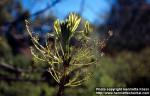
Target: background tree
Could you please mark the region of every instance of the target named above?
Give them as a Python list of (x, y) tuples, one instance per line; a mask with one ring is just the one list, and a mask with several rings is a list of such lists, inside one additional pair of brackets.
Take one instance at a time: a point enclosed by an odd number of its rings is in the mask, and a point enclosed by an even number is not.
[(149, 5), (146, 0), (137, 0), (139, 1), (131, 0), (117, 0), (114, 2), (116, 2), (112, 7), (111, 11), (105, 26), (107, 26), (108, 29), (113, 31), (114, 34), (112, 38), (111, 38), (107, 48), (108, 48), (108, 50), (120, 51), (126, 49), (124, 50), (138, 51), (146, 47), (147, 46), (149, 46), (150, 38), (149, 30), (150, 26), (149, 27), (150, 17), (149, 19), (150, 14), (149, 13), (150, 9)]
[[(149, 68), (149, 64), (147, 64), (149, 56), (149, 52), (150, 32), (149, 34), (150, 28), (149, 24), (150, 20), (149, 16), (150, 6), (147, 0), (137, 0), (139, 1), (131, 0), (116, 0), (114, 5), (113, 5), (111, 10), (107, 21), (105, 25), (99, 26), (100, 30), (107, 27), (108, 29), (113, 31), (114, 35), (108, 41), (108, 43), (104, 50), (112, 55), (113, 55), (115, 73), (122, 73), (122, 75), (121, 76), (125, 75), (124, 76), (128, 74), (128, 77), (132, 77), (127, 79), (123, 78), (125, 77), (116, 77), (120, 75), (118, 74), (112, 77), (115, 78), (120, 78), (124, 83), (127, 87), (132, 87), (136, 86), (137, 87), (141, 87), (149, 85), (150, 84), (146, 81), (149, 81), (149, 74), (148, 76), (149, 71), (148, 66)], [(119, 68), (117, 69), (115, 68), (115, 64)], [(124, 70), (125, 74), (120, 69)], [(145, 52), (148, 54), (144, 56)], [(112, 72), (114, 70), (108, 69)], [(117, 65), (117, 61), (119, 65)], [(139, 70), (141, 71), (136, 71)]]

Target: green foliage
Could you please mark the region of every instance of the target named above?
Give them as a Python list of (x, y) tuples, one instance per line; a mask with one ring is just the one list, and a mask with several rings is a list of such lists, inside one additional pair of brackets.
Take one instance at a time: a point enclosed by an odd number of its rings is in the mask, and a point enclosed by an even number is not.
[[(147, 48), (142, 51), (138, 53), (134, 53), (127, 51), (123, 52), (112, 58), (111, 56), (103, 56), (100, 61), (97, 65), (95, 69), (94, 69), (95, 71), (91, 79), (88, 80), (85, 84), (86, 87), (76, 89), (76, 94), (80, 94), (77, 96), (97, 96), (95, 93), (95, 88), (97, 87), (143, 87), (149, 86), (150, 74), (149, 66), (150, 68), (150, 60), (147, 58), (150, 58), (150, 48)], [(69, 94), (70, 94), (74, 93), (74, 89), (70, 89), (68, 93)], [(141, 82), (137, 81), (141, 79), (141, 78), (145, 78), (141, 80), (143, 81)], [(147, 79), (148, 81), (148, 82), (146, 81)], [(76, 96), (76, 95), (72, 95), (74, 96)], [(115, 95), (118, 96), (120, 95)], [(130, 83), (130, 86), (129, 85)], [(137, 85), (134, 85), (135, 84)]]
[(46, 84), (45, 83), (43, 84), (44, 83), (40, 84), (42, 83), (35, 84), (28, 82), (14, 82), (10, 84), (5, 82), (0, 82), (0, 96), (40, 96), (40, 94), (46, 94), (43, 96), (53, 96), (55, 92), (54, 88), (50, 87)]
[(28, 68), (30, 64), (30, 60), (23, 55), (19, 54), (15, 56), (12, 54), (10, 46), (8, 45), (6, 40), (2, 37), (0, 37), (0, 63), (7, 63), (20, 68)]
[[(6, 61), (10, 59), (9, 58), (11, 57), (11, 50), (5, 39), (2, 37), (0, 37), (0, 60), (1, 62), (6, 60)], [(7, 53), (9, 54), (6, 54)], [(5, 57), (5, 60), (4, 59)]]
[[(41, 78), (41, 74), (32, 72), (32, 74), (30, 73), (23, 73), (23, 71), (20, 75), (22, 76), (17, 76), (17, 74), (9, 71), (2, 68), (0, 70), (0, 77), (2, 80), (0, 80), (0, 96), (32, 96), (40, 96), (40, 95), (42, 92), (42, 90), (45, 91), (45, 96), (53, 96), (54, 92), (55, 92), (54, 88), (48, 86), (47, 83), (34, 82), (18, 81), (13, 81), (2, 79), (5, 78), (14, 78), (31, 79), (36, 79), (34, 80)], [(16, 56), (14, 56), (11, 52), (11, 50), (6, 41), (3, 37), (0, 37), (0, 64), (7, 64), (9, 66), (13, 66), (15, 68), (19, 68), (23, 70), (27, 70), (28, 71), (31, 67), (31, 65), (30, 60), (29, 60), (24, 56), (20, 54)]]

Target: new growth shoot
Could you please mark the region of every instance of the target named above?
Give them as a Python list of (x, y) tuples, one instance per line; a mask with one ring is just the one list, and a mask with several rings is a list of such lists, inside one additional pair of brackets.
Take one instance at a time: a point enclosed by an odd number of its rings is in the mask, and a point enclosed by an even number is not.
[[(54, 32), (50, 34), (51, 33), (47, 33), (44, 46), (39, 43), (39, 37), (38, 35), (34, 35), (29, 26), (29, 23), (26, 19), (26, 27), (34, 46), (32, 47), (31, 48), (31, 52), (35, 60), (41, 61), (49, 64), (49, 66), (48, 71), (49, 71), (51, 75), (59, 85), (59, 95), (62, 94), (61, 92), (65, 86), (76, 86), (81, 85), (84, 81), (88, 80), (92, 73), (90, 67), (94, 66), (97, 62), (97, 60), (95, 56), (96, 41), (95, 39), (90, 37), (92, 31), (88, 22), (86, 21), (83, 28), (78, 28), (81, 23), (81, 19), (78, 15), (74, 14), (70, 14), (68, 18), (64, 21), (55, 20), (54, 25)], [(49, 38), (53, 38), (53, 42), (49, 40)]]

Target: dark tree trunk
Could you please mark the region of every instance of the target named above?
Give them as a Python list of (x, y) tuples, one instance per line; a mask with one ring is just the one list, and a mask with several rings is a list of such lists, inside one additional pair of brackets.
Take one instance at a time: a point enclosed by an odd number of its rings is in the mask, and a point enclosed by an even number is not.
[(60, 84), (59, 87), (59, 89), (57, 93), (57, 96), (64, 96), (64, 92), (65, 86), (62, 84)]
[(64, 68), (64, 73), (62, 78), (61, 79), (59, 84), (59, 88), (57, 94), (57, 96), (64, 96), (64, 93), (66, 81), (65, 70)]
[(65, 86), (65, 84), (69, 82), (69, 75), (66, 75), (66, 70), (69, 66), (69, 63), (71, 59), (70, 57), (68, 60), (65, 60), (64, 58), (63, 62), (64, 60), (63, 64), (64, 70), (63, 71), (63, 75), (61, 79), (59, 84), (59, 88), (57, 94), (57, 96), (64, 96)]
[(64, 96), (64, 92), (65, 88), (66, 80), (67, 77), (64, 75), (60, 81), (59, 86), (58, 93), (57, 91), (57, 96)]

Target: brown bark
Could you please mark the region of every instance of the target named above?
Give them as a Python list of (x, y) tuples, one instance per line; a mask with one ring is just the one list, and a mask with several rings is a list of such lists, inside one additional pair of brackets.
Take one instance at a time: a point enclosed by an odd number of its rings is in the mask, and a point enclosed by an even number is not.
[(62, 84), (60, 84), (59, 87), (59, 89), (57, 93), (57, 96), (64, 96), (64, 94), (65, 86)]
[(69, 82), (69, 75), (66, 75), (66, 70), (69, 66), (69, 63), (70, 61), (64, 59), (63, 65), (64, 69), (63, 71), (63, 75), (61, 79), (59, 84), (59, 88), (57, 94), (57, 96), (64, 96), (65, 86), (65, 84)]

